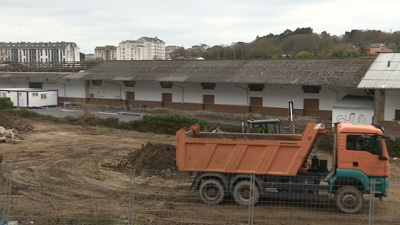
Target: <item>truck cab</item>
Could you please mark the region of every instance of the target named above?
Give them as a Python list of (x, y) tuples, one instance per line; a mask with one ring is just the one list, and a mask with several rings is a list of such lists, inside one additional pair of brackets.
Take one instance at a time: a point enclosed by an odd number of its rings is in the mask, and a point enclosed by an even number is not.
[(338, 179), (342, 179), (352, 177), (353, 180), (358, 180), (363, 187), (362, 190), (363, 193), (369, 193), (371, 178), (377, 181), (375, 197), (387, 197), (388, 195), (390, 170), (389, 158), (384, 138), (392, 140), (389, 138), (381, 127), (372, 125), (354, 125), (350, 123), (341, 123), (337, 125), (337, 167), (335, 176), (332, 181), (338, 184)]

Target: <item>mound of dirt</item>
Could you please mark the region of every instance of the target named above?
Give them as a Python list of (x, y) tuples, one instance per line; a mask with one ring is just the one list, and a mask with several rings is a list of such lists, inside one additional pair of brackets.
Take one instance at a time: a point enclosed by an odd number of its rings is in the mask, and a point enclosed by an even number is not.
[(124, 167), (137, 169), (160, 170), (178, 170), (176, 163), (176, 147), (175, 145), (159, 143), (152, 142), (148, 142), (144, 147), (144, 145), (140, 148), (128, 154), (128, 156), (116, 161), (115, 163), (111, 163), (110, 167)]
[(11, 114), (6, 110), (0, 110), (0, 126), (2, 126), (7, 129), (15, 129), (20, 131), (21, 132), (32, 130), (32, 126), (27, 122), (21, 118)]

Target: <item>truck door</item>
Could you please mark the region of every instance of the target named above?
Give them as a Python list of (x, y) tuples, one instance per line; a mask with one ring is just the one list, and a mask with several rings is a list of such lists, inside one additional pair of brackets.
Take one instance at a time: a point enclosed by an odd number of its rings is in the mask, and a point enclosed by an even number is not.
[(385, 164), (388, 161), (379, 160), (378, 145), (377, 140), (378, 136), (368, 135), (369, 139), (364, 136), (360, 134), (359, 135), (354, 134), (350, 135), (347, 135), (346, 140), (346, 150), (352, 152), (352, 166), (354, 170), (358, 170), (363, 171), (366, 175), (371, 176), (385, 176)]

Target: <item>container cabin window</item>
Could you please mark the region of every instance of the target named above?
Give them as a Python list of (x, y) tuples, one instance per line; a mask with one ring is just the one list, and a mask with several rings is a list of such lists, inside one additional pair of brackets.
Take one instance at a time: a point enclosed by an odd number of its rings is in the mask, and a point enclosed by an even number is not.
[(29, 82), (29, 88), (32, 88), (43, 89), (43, 83), (39, 82)]
[(321, 89), (321, 86), (302, 86), (304, 94), (305, 93), (319, 93)]
[(161, 82), (160, 84), (162, 88), (172, 88), (173, 84), (173, 82)]
[(92, 80), (93, 87), (94, 86), (101, 86), (102, 82), (101, 80)]
[(257, 91), (262, 92), (264, 88), (264, 84), (249, 84), (248, 87), (250, 91)]
[(370, 139), (363, 138), (363, 136), (361, 135), (347, 135), (346, 142), (346, 148), (347, 150), (366, 151), (374, 155), (378, 155), (378, 147), (377, 140), (378, 136), (370, 136), (369, 135)]
[(215, 86), (216, 86), (215, 83), (201, 83), (202, 89), (210, 90), (214, 90)]
[(41, 95), (41, 99), (47, 99), (47, 94), (46, 93), (42, 93)]
[(38, 97), (38, 92), (33, 92), (32, 95), (34, 97)]
[(125, 82), (125, 87), (135, 87), (135, 81), (125, 81), (124, 84)]
[(400, 110), (395, 110), (395, 119), (396, 121), (400, 121)]

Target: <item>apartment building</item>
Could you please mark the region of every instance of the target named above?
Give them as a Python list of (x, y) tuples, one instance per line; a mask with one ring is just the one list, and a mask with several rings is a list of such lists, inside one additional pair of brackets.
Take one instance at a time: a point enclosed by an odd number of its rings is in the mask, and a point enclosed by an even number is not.
[(121, 42), (117, 48), (117, 60), (144, 60), (147, 56), (147, 52), (144, 45), (135, 40), (127, 40), (122, 42)]
[(117, 60), (117, 47), (116, 47), (112, 45), (108, 45), (104, 46), (97, 46), (95, 49), (95, 59), (98, 61), (104, 61)]
[(80, 48), (76, 43), (72, 42), (66, 42), (63, 41), (59, 42), (10, 42), (6, 43), (4, 42), (0, 43), (0, 62), (4, 62), (8, 61), (24, 63), (50, 63), (73, 62), (80, 61)]
[(160, 39), (156, 37), (154, 38), (146, 37), (142, 37), (138, 39), (138, 42), (142, 43), (146, 48), (147, 54), (146, 54), (144, 59), (142, 60), (164, 60), (166, 59), (165, 52), (165, 42)]
[(164, 42), (156, 37), (154, 38), (142, 37), (137, 40), (127, 40), (120, 43), (117, 48), (117, 60), (166, 60), (165, 51), (165, 42)]

